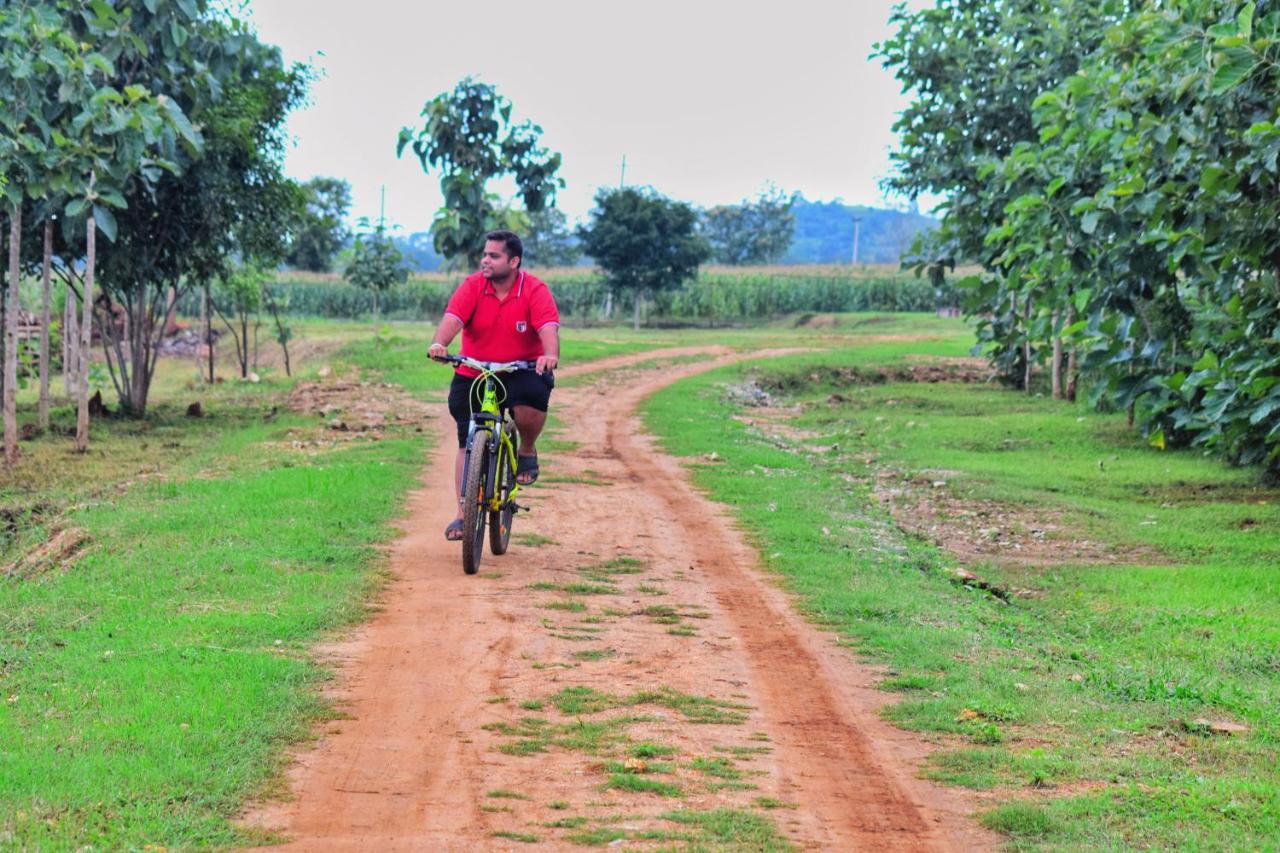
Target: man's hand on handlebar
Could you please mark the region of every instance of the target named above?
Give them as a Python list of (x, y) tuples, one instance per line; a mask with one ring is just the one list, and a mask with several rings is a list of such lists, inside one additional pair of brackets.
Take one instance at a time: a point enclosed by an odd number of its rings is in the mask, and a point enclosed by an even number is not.
[(448, 354), (446, 346), (437, 342), (433, 342), (428, 349), (428, 358), (443, 358)]

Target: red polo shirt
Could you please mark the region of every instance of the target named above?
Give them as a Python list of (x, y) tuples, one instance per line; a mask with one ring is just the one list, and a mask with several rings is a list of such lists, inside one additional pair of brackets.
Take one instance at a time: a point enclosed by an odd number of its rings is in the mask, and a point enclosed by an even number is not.
[[(551, 325), (560, 326), (558, 309), (546, 283), (520, 270), (513, 286), (504, 299), (499, 299), (492, 284), (479, 273), (467, 277), (453, 294), (445, 310), (445, 316), (453, 316), (463, 324), (461, 354), (483, 361), (534, 360), (545, 353), (539, 334), (540, 330)], [(477, 371), (459, 366), (457, 373), (467, 376), (475, 376)]]

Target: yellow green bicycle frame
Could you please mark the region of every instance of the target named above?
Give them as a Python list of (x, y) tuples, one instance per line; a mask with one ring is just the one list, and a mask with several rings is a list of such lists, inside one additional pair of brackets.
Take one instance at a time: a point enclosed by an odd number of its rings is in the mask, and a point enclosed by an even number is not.
[[(505, 428), (506, 419), (502, 415), (500, 404), (506, 395), (505, 386), (496, 372), (484, 367), (472, 366), (482, 372), (474, 380), (468, 398), (469, 402), (474, 401), (476, 385), (484, 383), (479, 413), (472, 407), (471, 423), (469, 429), (466, 465), (471, 465), (471, 454), (477, 432), (482, 430), (492, 433), (486, 441), (494, 455), (493, 477), (488, 477), (488, 486), (493, 494), (486, 494), (484, 500), (489, 512), (499, 512), (502, 508), (502, 497), (499, 485), (496, 481), (496, 473), (501, 470), (501, 459), (506, 458), (512, 473), (512, 487), (507, 496), (507, 502), (513, 502), (521, 487), (514, 475), (517, 468), (516, 449)], [(502, 388), (503, 398), (498, 397), (498, 388)]]

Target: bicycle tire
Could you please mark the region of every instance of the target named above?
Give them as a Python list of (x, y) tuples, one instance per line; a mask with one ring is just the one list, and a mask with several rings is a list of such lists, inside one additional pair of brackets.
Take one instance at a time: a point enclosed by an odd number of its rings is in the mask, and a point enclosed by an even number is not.
[(483, 554), (485, 524), (487, 513), (483, 505), (489, 468), (487, 431), (477, 430), (473, 435), (472, 449), (468, 460), (463, 493), (463, 568), (466, 575), (474, 574), (478, 571)]
[[(515, 482), (515, 474), (508, 457), (500, 450), (495, 468), (494, 491), (500, 499), (500, 511), (490, 511), (488, 520), (490, 549), (494, 555), (504, 555), (508, 549), (514, 517), (514, 506), (508, 496)], [(513, 447), (518, 454), (518, 436), (512, 423), (509, 421), (504, 424), (504, 431), (510, 438)]]

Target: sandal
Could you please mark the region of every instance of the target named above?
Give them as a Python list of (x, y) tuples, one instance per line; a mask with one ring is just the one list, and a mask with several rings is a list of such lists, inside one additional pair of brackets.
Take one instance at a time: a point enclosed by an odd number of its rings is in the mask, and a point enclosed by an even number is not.
[[(535, 453), (529, 456), (520, 455), (517, 457), (516, 480), (520, 485), (525, 486), (530, 485), (538, 480), (539, 472), (538, 455)], [(521, 475), (532, 475), (526, 480), (521, 480)]]
[(446, 527), (445, 534), (446, 541), (461, 541), (464, 537), (464, 523), (462, 518), (456, 518)]

